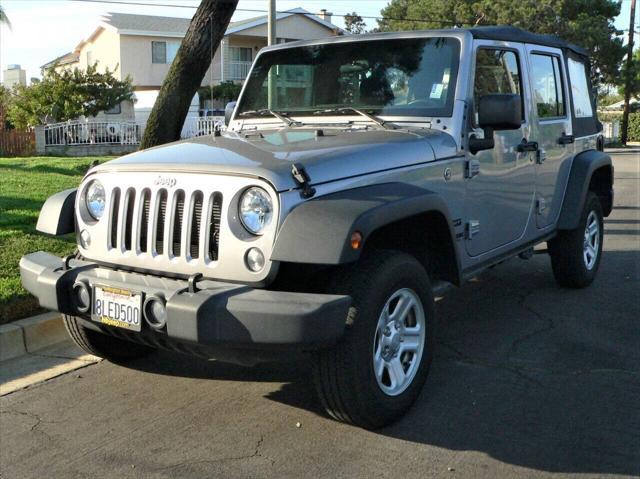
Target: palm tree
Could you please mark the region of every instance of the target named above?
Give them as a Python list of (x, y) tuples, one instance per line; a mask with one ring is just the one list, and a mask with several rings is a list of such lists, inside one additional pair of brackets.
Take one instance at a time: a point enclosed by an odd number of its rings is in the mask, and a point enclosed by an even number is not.
[(0, 4), (0, 24), (4, 24), (8, 26), (7, 27), (11, 28), (11, 24), (2, 6)]

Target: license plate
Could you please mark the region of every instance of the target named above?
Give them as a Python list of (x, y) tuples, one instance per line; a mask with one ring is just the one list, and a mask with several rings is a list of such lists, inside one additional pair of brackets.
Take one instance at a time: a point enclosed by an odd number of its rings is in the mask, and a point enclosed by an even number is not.
[(95, 286), (94, 291), (94, 295), (92, 316), (95, 321), (108, 325), (135, 331), (141, 331), (142, 299), (142, 294), (123, 289), (100, 286)]

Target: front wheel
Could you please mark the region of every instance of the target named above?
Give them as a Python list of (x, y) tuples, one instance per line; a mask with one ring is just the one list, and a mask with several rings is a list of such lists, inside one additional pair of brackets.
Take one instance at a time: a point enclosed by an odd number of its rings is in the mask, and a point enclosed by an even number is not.
[(317, 390), (325, 411), (335, 419), (371, 429), (388, 424), (404, 413), (415, 401), (424, 385), (433, 356), (434, 342), (434, 303), (428, 275), (416, 259), (404, 253), (385, 251), (374, 251), (339, 279), (332, 289), (335, 293), (348, 294), (354, 299), (347, 320), (345, 336), (335, 348), (317, 353), (314, 359), (314, 376)]
[(106, 335), (84, 326), (79, 318), (73, 316), (63, 315), (64, 324), (71, 338), (75, 343), (78, 346), (88, 353), (108, 360), (115, 363), (123, 363), (146, 356), (155, 350), (151, 347), (127, 341), (114, 337)]
[(576, 288), (583, 288), (591, 284), (595, 278), (598, 270), (602, 253), (604, 232), (602, 208), (598, 196), (590, 191), (587, 196), (578, 226), (575, 230), (565, 231), (560, 231), (557, 236), (548, 242), (552, 268), (556, 281), (562, 286)]

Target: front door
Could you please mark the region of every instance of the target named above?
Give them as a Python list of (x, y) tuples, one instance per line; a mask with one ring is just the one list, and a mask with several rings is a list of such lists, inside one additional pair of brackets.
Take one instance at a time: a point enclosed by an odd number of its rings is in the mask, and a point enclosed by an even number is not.
[[(524, 93), (528, 87), (523, 80), (526, 70), (525, 57), (526, 53), (524, 45), (483, 41), (477, 43), (475, 50), (473, 93), (474, 102), (473, 124), (477, 126), (477, 107), (479, 98), (484, 95), (499, 93), (521, 95), (523, 110), (522, 126), (518, 130), (494, 131), (495, 145), (493, 149), (481, 151), (474, 155), (467, 153), (469, 160), (479, 163), (479, 173), (466, 181), (465, 209), (466, 233), (466, 248), (469, 256), (477, 256), (505, 245), (516, 242), (524, 235), (533, 202), (535, 173), (532, 153), (518, 152), (517, 145), (530, 135), (530, 120)], [(475, 129), (476, 134), (482, 134), (482, 129)]]
[(569, 175), (574, 147), (574, 141), (567, 103), (568, 93), (566, 86), (566, 76), (561, 50), (534, 45), (527, 45), (530, 87), (532, 94), (534, 115), (537, 121), (532, 121), (532, 140), (537, 141), (539, 148), (536, 157), (536, 224), (538, 228), (544, 228), (555, 222), (559, 214), (563, 199), (563, 194)]

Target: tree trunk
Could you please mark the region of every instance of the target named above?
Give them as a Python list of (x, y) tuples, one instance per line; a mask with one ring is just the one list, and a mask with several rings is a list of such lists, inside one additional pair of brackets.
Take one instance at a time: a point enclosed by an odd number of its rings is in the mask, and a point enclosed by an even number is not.
[(149, 116), (140, 148), (146, 148), (178, 140), (192, 99), (196, 93), (212, 61), (212, 53), (217, 50), (239, 0), (202, 0), (191, 22), (175, 58), (163, 83), (157, 99)]

